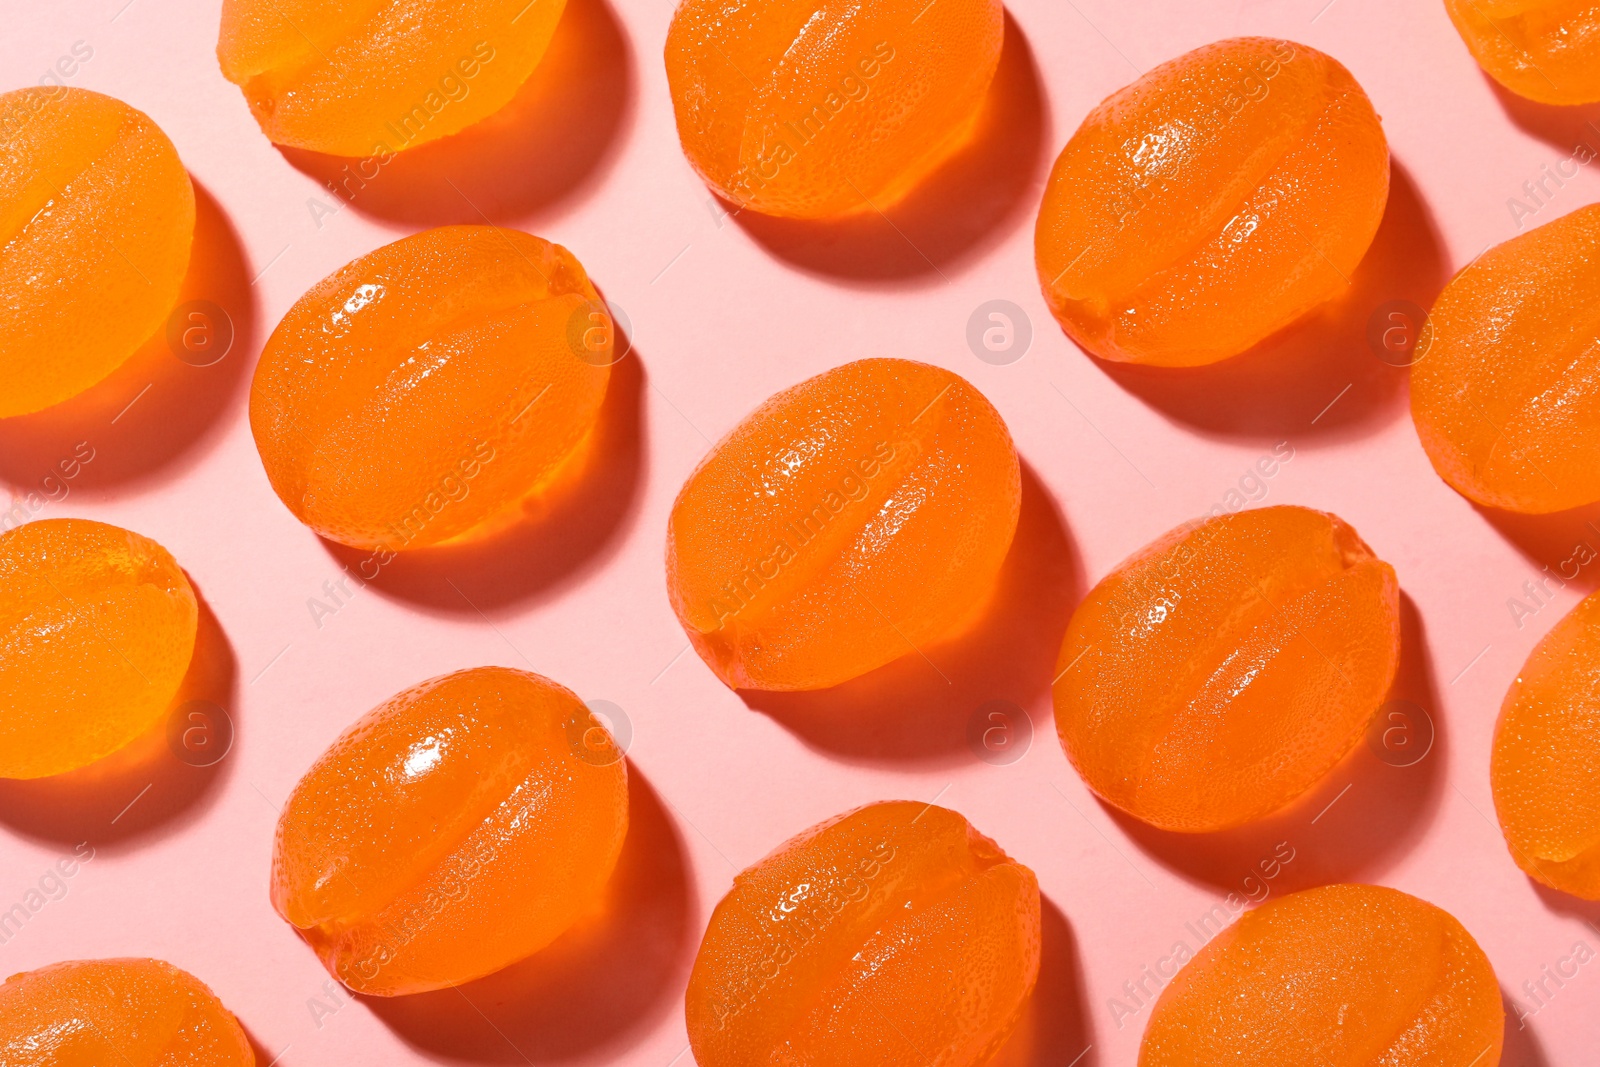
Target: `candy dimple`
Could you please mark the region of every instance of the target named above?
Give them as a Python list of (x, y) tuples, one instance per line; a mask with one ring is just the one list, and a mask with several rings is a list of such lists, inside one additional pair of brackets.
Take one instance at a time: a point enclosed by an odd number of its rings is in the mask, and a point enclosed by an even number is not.
[(1575, 105), (1600, 101), (1600, 5), (1593, 0), (1444, 0), (1449, 16), (1476, 60), (1498, 83), (1515, 93), (1546, 104)]
[(1055, 163), (1037, 219), (1035, 261), (1046, 298), (1065, 331), (1089, 352), (1103, 359), (1167, 366), (1207, 364), (1241, 353), (1347, 289), (1381, 222), (1388, 196), (1389, 156), (1381, 125), (1361, 87), (1339, 62), (1302, 44), (1258, 37), (1217, 42), (1163, 64), (1108, 98), (1089, 114)]

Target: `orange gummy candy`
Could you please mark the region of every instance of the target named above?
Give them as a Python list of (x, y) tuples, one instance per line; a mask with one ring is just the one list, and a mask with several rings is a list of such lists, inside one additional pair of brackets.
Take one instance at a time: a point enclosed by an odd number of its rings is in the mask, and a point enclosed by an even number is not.
[(702, 1067), (742, 1067), (753, 1064), (847, 1064), (853, 1067), (975, 1067), (988, 1061), (1017, 1024), (1038, 976), (1041, 910), (1037, 878), (952, 810), (915, 802), (884, 802), (835, 817), (794, 837), (734, 880), (734, 886), (715, 908), (691, 973), (686, 998), (687, 1027), (695, 1061)]
[(154, 541), (111, 525), (80, 519), (43, 519), (0, 533), (0, 778), (36, 778), (70, 771), (115, 752), (156, 724), (174, 698), (190, 664), (197, 633), (198, 603), (187, 578), (169, 553)]
[(969, 139), (998, 63), (1003, 41), (1003, 6), (1000, 0), (870, 0), (831, 8), (806, 0), (683, 0), (671, 22), (664, 56), (680, 139), (692, 166), (717, 193), (736, 204), (770, 215), (817, 219), (883, 208), (898, 200)]
[(224, 77), (240, 87), (261, 129), (272, 142), (341, 156), (374, 158), (381, 166), (393, 153), (455, 133), (494, 114), (509, 102), (543, 57), (565, 7), (565, 0), (435, 0), (403, 4), (371, 0), (224, 0), (217, 53)]
[(1411, 372), (1411, 410), (1419, 437), (1436, 471), (1451, 487), (1477, 504), (1525, 513), (1549, 513), (1600, 500), (1600, 205), (1586, 207), (1494, 247), (1463, 269), (1440, 294), (1431, 313), (1427, 346)]
[(194, 189), (171, 141), (145, 114), (109, 96), (82, 89), (42, 86), (0, 94), (0, 356), (0, 418), (33, 412), (67, 400), (109, 376), (155, 333), (174, 307), (188, 266), (195, 223)]
[(522, 233), (483, 225), (433, 229), (379, 248), (316, 284), (290, 309), (267, 343), (254, 377), (250, 402), (250, 423), (270, 482), (289, 510), (318, 534), (351, 546), (390, 552), (452, 540), (513, 509), (547, 482), (586, 440), (598, 416), (609, 379), (614, 340), (610, 316), (580, 264), (565, 248)]
[(1444, 0), (1450, 18), (1479, 65), (1500, 84), (1516, 94), (1545, 104), (1574, 105), (1600, 101), (1600, 5), (1593, 0)]
[(1101, 359), (1166, 366), (1205, 365), (1245, 351), (1345, 290), (1376, 234), (1389, 196), (1389, 154), (1382, 126), (1363, 90), (1339, 62), (1305, 45), (1261, 37), (1216, 42), (1165, 63), (1105, 100), (1084, 120), (1055, 163), (1038, 216), (1034, 259), (1051, 311), (1075, 342)]
[(251, 1067), (257, 1062), (243, 1029), (210, 989), (192, 975), (161, 960), (129, 958), (62, 962), (13, 976), (0, 985), (0, 1062), (9, 1067)]
[(1503, 1042), (1504, 1014), (1498, 982), (1487, 957), (1463, 926), (1444, 910), (1405, 893), (1383, 887), (1341, 884), (1291, 894), (1248, 912), (1199, 950), (1159, 995), (1143, 1038), (1138, 1067), (1190, 1067), (1225, 1063), (1233, 1067), (1283, 1067), (1288, 1064), (1343, 1067), (1497, 1067)]
[(771, 690), (819, 689), (839, 684), (961, 630), (983, 609), (1016, 530), (1020, 501), (1020, 465), (1007, 428), (991, 404), (962, 378), (940, 368), (899, 359), (868, 359), (835, 368), (771, 397), (717, 444), (679, 492), (668, 521), (667, 574), (671, 603), (698, 653), (730, 687)]
[(1595, 694), (1600, 691), (1600, 594), (1592, 594), (1556, 624), (1533, 651), (1506, 696), (1494, 738), (1490, 772), (1495, 805), (1505, 839), (1518, 866), (1542, 884), (1591, 900), (1600, 900), (1600, 720), (1596, 714)]
[(277, 826), (271, 885), (272, 904), (312, 947), (330, 972), (353, 991), (390, 997), (442, 988), (495, 972), (542, 949), (593, 907), (617, 862), (628, 825), (627, 768), (608, 733), (572, 692), (536, 674), (487, 666), (435, 678), (403, 691), (364, 716), (324, 753), (294, 788)]
[(1227, 515), (1177, 528), (1121, 564), (1089, 593), (1072, 618), (1061, 651), (1054, 693), (1057, 727), (1067, 754), (1090, 788), (1107, 802), (1161, 829), (1186, 832), (1216, 831), (1252, 821), (1284, 806), (1313, 786), (1358, 743), (1396, 674), (1400, 640), (1398, 589), (1395, 573), (1337, 516), (1296, 506), (1274, 506)]

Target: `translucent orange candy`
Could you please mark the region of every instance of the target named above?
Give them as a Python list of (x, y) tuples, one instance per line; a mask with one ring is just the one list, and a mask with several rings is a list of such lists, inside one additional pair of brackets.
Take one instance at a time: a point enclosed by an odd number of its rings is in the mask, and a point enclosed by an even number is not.
[(1600, 900), (1600, 723), (1595, 714), (1595, 694), (1600, 686), (1600, 593), (1589, 596), (1555, 625), (1531, 654), (1505, 698), (1494, 739), (1490, 771), (1494, 800), (1503, 833), (1517, 865), (1544, 885), (1591, 900)]
[(717, 444), (679, 492), (669, 519), (666, 572), (672, 605), (700, 657), (731, 687), (768, 690), (820, 689), (839, 684), (961, 630), (983, 609), (1015, 532), (1020, 506), (1020, 465), (1008, 431), (994, 407), (962, 378), (933, 366), (897, 359), (870, 359), (843, 365), (774, 395)]
[(1225, 515), (1174, 530), (1119, 565), (1086, 596), (1071, 621), (1061, 650), (1054, 696), (1058, 731), (1070, 760), (1095, 794), (1129, 814), (1165, 830), (1203, 833), (1241, 825), (1281, 808), (1311, 788), (1358, 743), (1395, 676), (1401, 639), (1396, 574), (1337, 516), (1300, 507), (1276, 506)]
[(13, 1067), (250, 1067), (257, 1062), (243, 1029), (208, 987), (187, 972), (155, 959), (107, 959), (63, 962), (13, 976), (0, 986), (0, 1063)]
[(110, 375), (156, 332), (174, 307), (189, 263), (195, 220), (195, 199), (190, 179), (169, 139), (145, 114), (113, 98), (83, 89), (41, 86), (0, 94), (0, 357), (0, 419), (40, 410), (75, 396)]
[(0, 534), (0, 778), (36, 778), (70, 771), (115, 752), (156, 724), (172, 702), (190, 664), (197, 632), (198, 604), (187, 578), (169, 553), (154, 541), (111, 525), (80, 519), (41, 519)]
[(691, 164), (716, 192), (734, 203), (768, 215), (819, 218), (885, 208), (899, 199), (969, 139), (1000, 58), (1004, 10), (1000, 0), (872, 0), (829, 7), (807, 0), (683, 0), (669, 27), (665, 57), (680, 139)]
[(618, 859), (628, 824), (627, 770), (609, 734), (572, 692), (528, 671), (484, 667), (434, 678), (395, 695), (347, 730), (297, 784), (280, 817), (273, 851), (272, 904), (316, 952), (331, 974), (357, 993), (389, 997), (442, 988), (489, 974), (537, 952), (593, 908)]
[(692, 970), (686, 997), (687, 1027), (695, 1061), (701, 1067), (742, 1067), (753, 1064), (848, 1064), (852, 1067), (975, 1067), (988, 1061), (1018, 1022), (1037, 978), (1040, 961), (1040, 897), (1034, 872), (1011, 859), (956, 812), (916, 802), (885, 802), (861, 808), (808, 829), (741, 874), (714, 911)]
[(1479, 65), (1499, 83), (1516, 94), (1547, 104), (1574, 105), (1600, 101), (1600, 7), (1591, 0), (1444, 0), (1449, 16)]
[(511, 510), (549, 481), (590, 435), (608, 385), (614, 340), (610, 316), (576, 258), (562, 247), (522, 233), (486, 226), (460, 226), (430, 230), (379, 248), (313, 286), (284, 317), (267, 343), (253, 380), (249, 419), (266, 472), (279, 497), (299, 519), (324, 537), (360, 548), (394, 551), (450, 541)]
[(1411, 410), (1419, 437), (1436, 471), (1452, 488), (1478, 504), (1525, 513), (1549, 513), (1600, 500), (1600, 206), (1588, 206), (1494, 247), (1463, 269), (1440, 294), (1430, 315), (1431, 339), (1411, 373)]
[(340, 156), (375, 157), (382, 163), (393, 153), (452, 134), (493, 114), (509, 102), (541, 60), (564, 10), (566, 0), (440, 0), (404, 5), (375, 0), (224, 0), (217, 53), (224, 77), (240, 87), (261, 129), (273, 142)]
[(1378, 230), (1389, 194), (1389, 152), (1380, 122), (1363, 90), (1339, 62), (1305, 45), (1261, 37), (1216, 42), (1159, 66), (1101, 103), (1083, 122), (1055, 163), (1037, 219), (1035, 261), (1046, 299), (1063, 328), (1083, 348), (1101, 359), (1166, 366), (1205, 365), (1243, 352), (1344, 291)]
[(1138, 1067), (1186, 1067), (1226, 1063), (1234, 1067), (1283, 1067), (1287, 1064), (1339, 1067), (1497, 1067), (1502, 1050), (1504, 1015), (1498, 981), (1486, 956), (1459, 922), (1440, 908), (1397, 890), (1366, 885), (1333, 885), (1291, 894), (1252, 910), (1198, 951), (1159, 995), (1143, 1038)]

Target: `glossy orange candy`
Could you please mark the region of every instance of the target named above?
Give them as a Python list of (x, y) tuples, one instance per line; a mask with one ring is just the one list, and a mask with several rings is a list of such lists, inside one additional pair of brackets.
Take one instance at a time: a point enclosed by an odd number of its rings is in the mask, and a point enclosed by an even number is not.
[(1020, 504), (1020, 465), (1008, 431), (994, 407), (962, 378), (934, 366), (896, 359), (868, 359), (835, 368), (771, 397), (717, 444), (678, 493), (668, 524), (667, 583), (673, 608), (701, 658), (731, 687), (770, 690), (820, 689), (839, 684), (959, 631), (982, 610), (1015, 532)]
[(489, 974), (540, 950), (594, 906), (618, 859), (628, 824), (627, 770), (609, 734), (572, 692), (529, 672), (487, 666), (434, 678), (395, 695), (347, 730), (297, 784), (280, 817), (274, 849), (271, 894), (277, 912), (295, 927), (337, 979), (363, 995), (392, 996), (443, 988)]
[(1444, 0), (1449, 16), (1479, 65), (1500, 84), (1515, 93), (1546, 104), (1575, 105), (1600, 101), (1600, 6), (1592, 0)]
[(1480, 505), (1533, 514), (1563, 510), (1600, 500), (1600, 206), (1589, 206), (1507, 241), (1483, 254), (1453, 279), (1438, 298), (1430, 315), (1431, 340), (1411, 372), (1411, 410), (1419, 437), (1437, 473), (1458, 492)]
[(1040, 899), (1036, 877), (955, 812), (916, 802), (885, 802), (858, 809), (805, 831), (735, 878), (734, 886), (715, 909), (692, 970), (686, 997), (686, 1018), (694, 1059), (702, 1067), (742, 1067), (755, 1064), (847, 1064), (853, 1067), (975, 1067), (988, 1061), (1017, 1023), (1035, 983), (1040, 963)]
[(187, 972), (155, 959), (107, 959), (63, 962), (13, 976), (0, 985), (0, 1062), (10, 1067), (250, 1067), (257, 1062), (243, 1029), (208, 987)]
[(362, 256), (311, 288), (282, 319), (263, 352), (252, 386), (249, 421), (273, 489), (296, 516), (322, 536), (359, 548), (394, 551), (450, 541), (510, 511), (543, 486), (577, 453), (595, 424), (608, 383), (615, 339), (609, 314), (576, 258), (564, 248), (525, 234), (487, 226), (455, 226), (425, 231)]
[(83, 89), (41, 86), (0, 94), (0, 387), (0, 418), (33, 412), (67, 400), (107, 377), (156, 332), (174, 307), (188, 266), (195, 222), (195, 199), (190, 179), (169, 139), (145, 114), (113, 98)]
[(371, 0), (224, 0), (217, 53), (224, 76), (240, 87), (260, 127), (272, 142), (341, 156), (372, 157), (385, 164), (393, 153), (449, 135), (490, 116), (508, 103), (541, 60), (563, 12), (566, 0), (428, 0), (424, 3), (396, 4)]
[(1261, 37), (1216, 42), (1161, 65), (1102, 102), (1084, 121), (1056, 161), (1037, 220), (1035, 262), (1047, 302), (1064, 329), (1084, 349), (1101, 359), (1164, 366), (1205, 365), (1243, 352), (1344, 291), (1380, 225), (1388, 197), (1389, 153), (1380, 122), (1363, 90), (1339, 62), (1305, 45)]
[(874, 0), (832, 7), (794, 0), (683, 0), (669, 27), (665, 58), (680, 138), (691, 165), (718, 194), (735, 204), (769, 215), (819, 219), (886, 207), (898, 200), (969, 139), (1000, 58), (1004, 10), (999, 0)]
[(155, 725), (173, 700), (189, 666), (196, 638), (198, 611), (195, 593), (173, 557), (156, 542), (118, 527), (82, 519), (40, 519), (0, 534), (0, 778), (34, 778), (63, 773), (113, 753)]
[(1517, 865), (1542, 884), (1591, 900), (1600, 900), (1600, 718), (1596, 709), (1596, 693), (1600, 691), (1600, 594), (1592, 594), (1558, 622), (1533, 651), (1506, 696), (1494, 738), (1491, 763), (1491, 784), (1502, 831)]
[(1281, 808), (1311, 788), (1358, 743), (1396, 675), (1400, 640), (1398, 589), (1395, 573), (1339, 517), (1301, 507), (1275, 506), (1229, 514), (1173, 530), (1120, 565), (1088, 594), (1071, 620), (1061, 651), (1054, 693), (1057, 727), (1068, 756), (1091, 789), (1112, 805), (1159, 828), (1184, 832), (1216, 831), (1249, 822)]
[(1333, 885), (1291, 894), (1247, 913), (1197, 952), (1158, 998), (1142, 1041), (1138, 1067), (1283, 1067), (1288, 1064), (1339, 1067), (1494, 1067), (1500, 1062), (1505, 1018), (1498, 983), (1487, 957), (1459, 922), (1440, 908), (1397, 890), (1366, 885)]

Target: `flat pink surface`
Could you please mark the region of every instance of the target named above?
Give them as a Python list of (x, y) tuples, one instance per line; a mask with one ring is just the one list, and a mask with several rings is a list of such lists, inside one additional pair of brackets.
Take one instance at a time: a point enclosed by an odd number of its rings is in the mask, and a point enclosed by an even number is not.
[[(148, 112), (172, 137), (200, 187), (205, 294), (230, 310), (239, 330), (234, 352), (210, 369), (150, 360), (108, 382), (71, 420), (0, 424), (0, 476), (23, 498), (82, 440), (96, 457), (35, 515), (88, 515), (153, 535), (182, 561), (211, 610), (195, 692), (232, 713), (238, 742), (222, 764), (199, 772), (164, 755), (87, 783), (0, 787), (0, 910), (26, 901), (52, 864), (87, 840), (92, 858), (0, 946), (5, 973), (81, 956), (157, 955), (197, 973), (236, 1011), (268, 1060), (292, 1067), (440, 1062), (688, 1064), (681, 994), (703, 923), (735, 872), (814, 821), (879, 798), (930, 799), (959, 810), (1037, 872), (1048, 901), (1039, 1008), (1011, 1063), (1132, 1065), (1145, 1020), (1159, 965), (1230, 892), (1260, 896), (1335, 880), (1379, 881), (1436, 902), (1458, 917), (1489, 953), (1511, 1005), (1538, 1013), (1508, 1026), (1507, 1065), (1589, 1065), (1600, 1047), (1600, 961), (1581, 966), (1539, 1007), (1523, 986), (1565, 967), (1578, 943), (1600, 949), (1599, 908), (1535, 888), (1512, 864), (1494, 821), (1487, 775), (1490, 734), (1504, 691), (1536, 639), (1593, 584), (1592, 569), (1532, 600), (1523, 586), (1600, 536), (1580, 518), (1519, 521), (1480, 513), (1433, 476), (1406, 415), (1406, 374), (1376, 360), (1363, 339), (1370, 312), (1391, 298), (1427, 303), (1453, 271), (1519, 227), (1507, 202), (1586, 142), (1600, 149), (1596, 110), (1559, 112), (1506, 98), (1480, 74), (1436, 0), (1262, 0), (1187, 5), (1146, 0), (1013, 0), (991, 134), (914, 201), (836, 233), (723, 215), (680, 155), (660, 54), (672, 8), (667, 0), (573, 0), (551, 56), (509, 115), (488, 129), (392, 166), (339, 212), (315, 160), (274, 149), (215, 66), (215, 0), (75, 0), (9, 6), (0, 52), (4, 89), (34, 83), (62, 57), (92, 51), (65, 81), (115, 95)], [(247, 374), (273, 324), (308, 286), (358, 254), (425, 226), (487, 218), (567, 244), (631, 321), (635, 350), (618, 368), (596, 481), (497, 552), (397, 565), (351, 595), (329, 591), (345, 563), (285, 511), (263, 478), (244, 415)], [(1293, 454), (1254, 495), (1339, 512), (1398, 570), (1406, 596), (1406, 666), (1398, 694), (1430, 712), (1439, 736), (1424, 761), (1395, 769), (1362, 747), (1313, 797), (1269, 826), (1220, 841), (1167, 838), (1110, 815), (1066, 763), (1050, 724), (1050, 667), (1072, 603), (1111, 566), (1156, 535), (1230, 498), (1254, 463), (1276, 447)], [(872, 354), (911, 357), (953, 368), (988, 395), (1007, 419), (1026, 464), (1024, 515), (994, 619), (974, 638), (827, 697), (744, 700), (690, 653), (664, 594), (661, 545), (673, 494), (709, 446), (770, 393), (838, 363)], [(1146, 68), (1211, 40), (1245, 33), (1288, 37), (1330, 52), (1351, 67), (1382, 113), (1396, 161), (1390, 214), (1348, 301), (1269, 359), (1185, 376), (1113, 372), (1084, 357), (1052, 323), (1034, 281), (1030, 225), (1049, 163), (1091, 106)], [(413, 681), (480, 663), (532, 668), (627, 714), (637, 803), (611, 918), (532, 965), (455, 993), (381, 1003), (346, 998), (268, 904), (265, 886), (276, 810), (308, 763), (356, 716)], [(975, 708), (996, 697), (1024, 705), (1036, 730), (1031, 749), (1010, 766), (977, 761), (965, 738)], [(1013, 300), (1032, 320), (1032, 348), (1010, 366), (981, 363), (964, 340), (969, 314), (990, 299)], [(1553, 192), (1528, 225), (1600, 199), (1600, 172), (1591, 166)], [(1294, 855), (1269, 882), (1251, 873), (1276, 853)]]

